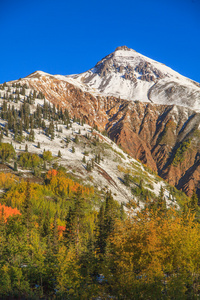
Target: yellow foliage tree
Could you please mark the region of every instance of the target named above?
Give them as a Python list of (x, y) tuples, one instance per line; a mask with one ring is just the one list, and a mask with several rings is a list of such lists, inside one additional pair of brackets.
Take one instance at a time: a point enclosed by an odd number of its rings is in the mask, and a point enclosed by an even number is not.
[(174, 297), (174, 299), (186, 299), (188, 296), (195, 297), (199, 288), (200, 260), (200, 230), (199, 225), (195, 223), (192, 215), (187, 215), (187, 223), (185, 217), (179, 216), (177, 212), (171, 211), (167, 216), (163, 217), (159, 211), (157, 214), (152, 214), (147, 209), (145, 213), (138, 213), (136, 216), (129, 218), (124, 222), (118, 221), (110, 241), (111, 249), (108, 256), (108, 260), (109, 270), (106, 275), (108, 280), (116, 294), (124, 299), (161, 299), (164, 295), (170, 299)]

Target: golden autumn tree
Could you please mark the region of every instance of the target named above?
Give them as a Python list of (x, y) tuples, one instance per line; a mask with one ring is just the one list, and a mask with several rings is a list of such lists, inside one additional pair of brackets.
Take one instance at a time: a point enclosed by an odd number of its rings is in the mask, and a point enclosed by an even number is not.
[(164, 294), (167, 299), (189, 299), (186, 297), (193, 297), (197, 296), (199, 286), (200, 262), (200, 255), (199, 251), (200, 247), (200, 230), (199, 225), (195, 223), (192, 215), (187, 215), (187, 221), (175, 211), (171, 211), (163, 216), (159, 211), (153, 214), (147, 210), (146, 211), (128, 219), (124, 222), (119, 220), (110, 239), (111, 244), (111, 248), (107, 262), (108, 265), (106, 275), (115, 295), (122, 299), (161, 299)]

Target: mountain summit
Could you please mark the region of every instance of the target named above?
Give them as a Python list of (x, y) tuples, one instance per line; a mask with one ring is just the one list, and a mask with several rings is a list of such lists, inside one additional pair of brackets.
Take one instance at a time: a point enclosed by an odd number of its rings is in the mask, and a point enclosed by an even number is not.
[[(189, 107), (199, 111), (200, 105), (200, 85), (196, 82), (189, 79), (181, 75), (165, 65), (136, 52), (136, 51), (125, 46), (121, 46), (116, 48), (114, 52), (108, 55), (97, 63), (94, 67), (84, 73), (66, 76), (66, 80), (82, 89), (95, 95), (99, 95), (119, 97), (122, 99), (133, 100), (133, 101), (138, 100), (142, 102), (148, 102), (160, 104), (174, 104)], [(55, 75), (61, 79), (59, 75)]]

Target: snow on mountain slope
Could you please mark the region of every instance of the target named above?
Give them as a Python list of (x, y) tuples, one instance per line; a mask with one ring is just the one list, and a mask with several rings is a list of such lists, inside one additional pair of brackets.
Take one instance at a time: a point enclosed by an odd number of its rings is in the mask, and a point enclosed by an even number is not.
[(65, 83), (69, 83), (80, 89), (84, 92), (88, 92), (95, 96), (112, 96), (123, 99), (133, 101), (148, 102), (166, 105), (178, 105), (190, 108), (200, 112), (200, 84), (185, 77), (163, 64), (158, 62), (138, 53), (132, 49), (123, 46), (117, 48), (114, 52), (108, 55), (100, 61), (92, 68), (84, 73), (64, 76), (62, 75), (53, 75), (40, 71), (33, 73), (25, 78), (35, 81), (44, 81), (43, 83), (52, 79)]
[[(123, 46), (117, 48), (114, 52), (110, 54), (97, 63), (95, 67), (81, 74), (65, 76), (67, 81), (82, 89), (95, 95), (114, 96), (129, 100), (138, 100), (144, 102), (152, 102), (160, 104), (174, 104), (191, 107), (196, 110), (200, 109), (200, 88), (199, 84), (183, 76), (161, 63), (155, 61), (138, 53), (132, 49)], [(56, 78), (64, 80), (63, 76), (55, 75)]]
[[(0, 116), (1, 142), (12, 144), (15, 150), (17, 159), (19, 176), (35, 176), (47, 169), (58, 167), (60, 165), (66, 168), (67, 172), (84, 181), (84, 183), (92, 185), (103, 194), (110, 189), (115, 199), (119, 202), (128, 203), (134, 200), (140, 203), (140, 207), (144, 206), (145, 200), (138, 192), (138, 187), (142, 184), (142, 188), (151, 200), (155, 199), (158, 195), (162, 186), (164, 190), (165, 197), (168, 205), (174, 205), (176, 201), (173, 203), (170, 192), (170, 186), (155, 174), (149, 171), (149, 169), (123, 151), (122, 149), (109, 138), (87, 124), (82, 120), (74, 118), (70, 120), (68, 112), (56, 109), (56, 107), (46, 100), (44, 94), (35, 90), (22, 80), (17, 82), (0, 85)], [(20, 161), (20, 156), (26, 152), (38, 154), (42, 159), (43, 153), (48, 150), (52, 152), (52, 159), (46, 165), (45, 170), (41, 163), (33, 168), (29, 166), (25, 171)], [(9, 169), (13, 171), (13, 159), (9, 165)], [(127, 173), (129, 177), (129, 183), (124, 183)], [(38, 72), (39, 76), (46, 78), (46, 74)]]

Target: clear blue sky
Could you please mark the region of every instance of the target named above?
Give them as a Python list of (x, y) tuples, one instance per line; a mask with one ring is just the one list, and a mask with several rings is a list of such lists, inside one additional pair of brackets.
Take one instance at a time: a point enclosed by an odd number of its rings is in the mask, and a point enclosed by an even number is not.
[(49, 73), (66, 75), (84, 72), (94, 66), (101, 58), (114, 51), (117, 46), (125, 45), (151, 58), (166, 64), (183, 75), (200, 82), (200, 0), (100, 0), (14, 0), (0, 0), (0, 83), (24, 77), (37, 70), (41, 70)]

